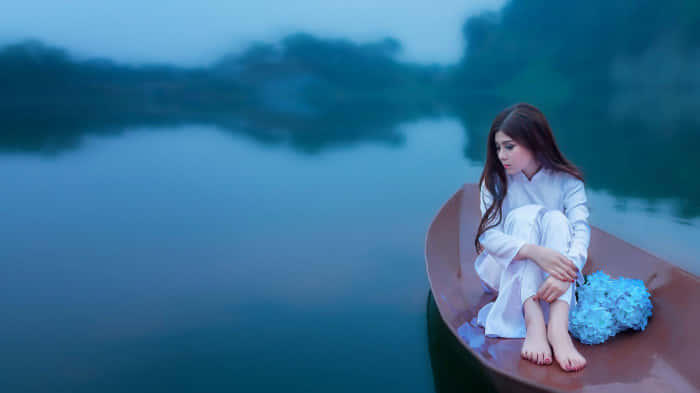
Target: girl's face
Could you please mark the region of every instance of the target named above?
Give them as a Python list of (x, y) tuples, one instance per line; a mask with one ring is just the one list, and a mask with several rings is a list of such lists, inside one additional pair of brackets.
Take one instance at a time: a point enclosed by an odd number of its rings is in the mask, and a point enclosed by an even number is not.
[(531, 151), (516, 142), (510, 136), (499, 130), (495, 135), (496, 152), (499, 160), (504, 167), (507, 174), (516, 174), (522, 171), (530, 178), (537, 170), (539, 166)]

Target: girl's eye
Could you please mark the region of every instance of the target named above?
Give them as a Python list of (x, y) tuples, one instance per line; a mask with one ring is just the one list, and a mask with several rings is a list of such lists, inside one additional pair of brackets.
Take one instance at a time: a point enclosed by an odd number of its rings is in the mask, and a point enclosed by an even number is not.
[(509, 150), (512, 150), (514, 147), (514, 145), (508, 145), (505, 147)]

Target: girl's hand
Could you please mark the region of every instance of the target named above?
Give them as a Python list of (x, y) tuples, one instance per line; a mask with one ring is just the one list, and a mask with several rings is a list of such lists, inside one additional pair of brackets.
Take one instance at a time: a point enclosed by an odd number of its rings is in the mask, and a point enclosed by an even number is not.
[(525, 253), (532, 260), (543, 270), (558, 279), (562, 281), (574, 282), (577, 277), (578, 270), (571, 260), (559, 252), (549, 248), (532, 244), (528, 244), (522, 248), (526, 248)]
[(534, 297), (536, 300), (540, 299), (545, 301), (551, 303), (561, 296), (569, 287), (570, 283), (559, 280), (554, 277), (550, 275), (542, 284)]

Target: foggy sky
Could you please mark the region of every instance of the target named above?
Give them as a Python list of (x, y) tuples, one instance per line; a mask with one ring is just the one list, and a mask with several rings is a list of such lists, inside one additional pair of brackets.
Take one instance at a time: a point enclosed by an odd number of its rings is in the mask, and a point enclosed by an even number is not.
[(22, 0), (3, 5), (0, 15), (0, 46), (30, 38), (39, 40), (47, 44), (64, 48), (77, 57), (105, 57), (126, 63), (166, 62), (184, 65), (199, 65), (208, 63), (227, 51), (240, 51), (253, 41), (275, 42), (286, 34), (303, 31), (325, 38), (347, 38), (357, 42), (365, 42), (389, 36), (399, 39), (404, 46), (400, 59), (428, 63), (451, 63), (458, 60), (464, 48), (461, 29), (466, 17), (487, 10), (498, 10), (506, 0), (444, 0), (439, 2), (400, 0), (298, 0), (291, 1), (271, 0), (208, 0), (204, 1), (164, 0), (101, 0)]

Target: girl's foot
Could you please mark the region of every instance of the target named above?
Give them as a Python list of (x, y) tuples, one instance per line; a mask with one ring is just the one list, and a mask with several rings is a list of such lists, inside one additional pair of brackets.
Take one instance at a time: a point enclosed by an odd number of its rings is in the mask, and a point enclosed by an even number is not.
[(586, 364), (586, 360), (575, 348), (568, 332), (569, 331), (560, 332), (550, 328), (547, 333), (548, 339), (554, 350), (555, 357), (561, 368), (566, 371), (577, 371), (583, 369)]
[(547, 329), (547, 337), (554, 351), (555, 358), (564, 371), (577, 371), (583, 369), (586, 364), (586, 360), (576, 349), (568, 332), (568, 311), (569, 307), (567, 303), (559, 300), (557, 300), (550, 305), (550, 318), (549, 325)]
[(526, 336), (521, 351), (521, 356), (525, 359), (539, 365), (548, 365), (552, 363), (552, 353), (548, 342), (546, 328), (544, 323), (544, 319), (540, 305), (530, 297), (523, 305), (526, 323)]
[(525, 359), (539, 365), (548, 365), (552, 363), (552, 354), (544, 328), (540, 331), (537, 329), (529, 328), (526, 333), (526, 337), (521, 350), (521, 356)]

